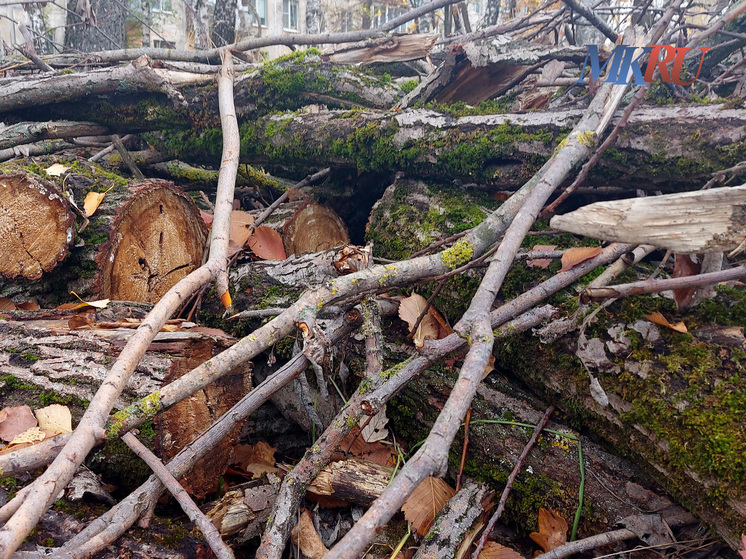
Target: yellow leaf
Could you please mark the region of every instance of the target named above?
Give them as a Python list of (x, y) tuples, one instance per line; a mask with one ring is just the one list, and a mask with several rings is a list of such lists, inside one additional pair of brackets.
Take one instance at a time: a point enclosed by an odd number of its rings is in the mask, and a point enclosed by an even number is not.
[(568, 271), (583, 262), (597, 256), (601, 253), (601, 247), (577, 247), (566, 250), (564, 253), (561, 260), (562, 264), (561, 272)]
[(46, 174), (49, 176), (55, 176), (59, 177), (59, 176), (70, 168), (59, 163), (55, 163), (46, 169)]
[(654, 323), (668, 328), (681, 333), (687, 333), (688, 329), (683, 321), (675, 324), (671, 324), (660, 312), (655, 311), (650, 314), (645, 316), (646, 319)]
[(428, 532), (435, 517), (456, 491), (440, 478), (428, 477), (419, 485), (405, 502), (402, 507), (405, 517), (420, 536), (425, 536)]
[(46, 434), (38, 427), (33, 427), (24, 432), (19, 434), (13, 438), (9, 444), (9, 446), (14, 445), (26, 443), (33, 443), (42, 441), (46, 438)]
[(540, 508), (538, 521), (539, 527), (539, 532), (530, 533), (530, 538), (543, 548), (546, 553), (566, 543), (568, 526), (565, 520), (554, 511)]
[(91, 217), (95, 212), (103, 200), (106, 194), (105, 192), (98, 192), (90, 191), (86, 196), (84, 202), (84, 212), (86, 217)]
[(45, 431), (53, 432), (53, 436), (60, 434), (72, 432), (72, 419), (70, 410), (65, 406), (58, 404), (53, 404), (44, 408), (35, 410), (35, 414), (39, 424), (39, 428)]
[(74, 292), (70, 293), (81, 301), (81, 303), (71, 308), (75, 310), (83, 308), (90, 306), (91, 307), (102, 309), (106, 307), (110, 301), (110, 299), (105, 299), (93, 301), (85, 301), (78, 295)]
[[(411, 332), (419, 317), (426, 308), (427, 302), (421, 295), (414, 293), (409, 297), (400, 300), (399, 311), (399, 317), (407, 323)], [(439, 327), (438, 320), (431, 314), (429, 313), (424, 316), (417, 329), (413, 337), (414, 342), (416, 347), (421, 348), (424, 344), (424, 340), (429, 339), (438, 339)]]

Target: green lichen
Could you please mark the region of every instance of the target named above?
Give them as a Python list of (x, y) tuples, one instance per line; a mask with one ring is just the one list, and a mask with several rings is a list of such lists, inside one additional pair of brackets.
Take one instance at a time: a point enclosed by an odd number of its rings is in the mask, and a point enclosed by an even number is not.
[(453, 270), (469, 262), (474, 257), (474, 244), (462, 238), (457, 241), (453, 246), (441, 252), (441, 259), (443, 263), (448, 269)]
[(586, 147), (591, 148), (595, 145), (596, 137), (595, 132), (591, 131), (587, 131), (585, 132), (580, 132), (577, 134), (577, 138), (580, 143)]

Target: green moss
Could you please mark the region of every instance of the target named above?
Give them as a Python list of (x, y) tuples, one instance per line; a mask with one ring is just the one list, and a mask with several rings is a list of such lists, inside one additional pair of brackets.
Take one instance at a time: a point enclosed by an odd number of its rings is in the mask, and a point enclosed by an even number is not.
[(400, 87), (401, 87), (401, 89), (405, 94), (409, 93), (415, 89), (419, 84), (420, 83), (416, 80), (409, 80), (407, 81), (402, 83)]
[(453, 270), (469, 262), (474, 256), (473, 244), (462, 238), (457, 241), (454, 245), (441, 253), (441, 259), (446, 267), (451, 270)]

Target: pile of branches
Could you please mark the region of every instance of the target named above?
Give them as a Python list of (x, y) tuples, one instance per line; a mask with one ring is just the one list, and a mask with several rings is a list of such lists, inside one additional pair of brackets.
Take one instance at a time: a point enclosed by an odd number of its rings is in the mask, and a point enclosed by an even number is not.
[[(309, 45), (372, 39), (420, 15), (449, 4), (452, 0), (437, 0), (412, 11), (377, 30), (306, 37), (297, 35), (251, 39), (224, 48), (195, 52), (142, 49), (89, 54), (97, 64), (131, 60), (143, 55), (160, 60), (223, 63), (218, 81), (223, 147), (207, 262), (171, 288), (150, 311), (115, 362), (73, 433), (15, 453), (7, 463), (14, 472), (50, 463), (46, 471), (0, 509), (0, 558), (10, 558), (96, 445), (121, 437), (135, 449), (139, 445), (131, 430), (272, 347), (280, 339), (301, 331), (304, 346), (300, 353), (253, 390), (218, 421), (164, 466), (153, 463), (154, 477), (59, 548), (21, 553), (22, 557), (90, 557), (118, 539), (168, 488), (197, 520), (201, 514), (172, 480), (181, 476), (274, 393), (316, 362), (360, 321), (353, 309), (363, 299), (368, 306), (366, 336), (367, 361), (364, 382), (312, 447), (283, 479), (256, 557), (279, 558), (284, 551), (307, 485), (314, 479), (352, 429), (362, 418), (375, 416), (396, 393), (435, 362), (466, 350), (455, 384), (426, 440), (352, 529), (326, 555), (335, 559), (361, 557), (378, 533), (424, 479), (446, 473), (449, 449), (466, 415), (491, 359), (495, 338), (530, 329), (554, 317), (555, 310), (542, 301), (603, 265), (611, 268), (593, 286), (600, 287), (653, 248), (638, 250), (629, 241), (610, 244), (588, 259), (560, 273), (510, 301), (495, 307), (496, 297), (524, 239), (557, 188), (574, 175), (577, 166), (585, 163), (571, 188), (580, 186), (605, 149), (612, 145), (630, 115), (642, 100), (648, 86), (639, 89), (612, 130), (609, 125), (626, 94), (626, 87), (602, 83), (590, 88), (589, 103), (576, 125), (537, 172), (477, 227), (407, 260), (368, 267), (340, 277), (308, 291), (286, 309), (228, 349), (114, 417), (110, 412), (155, 335), (180, 306), (206, 285), (214, 283), (219, 297), (230, 307), (228, 267), (229, 226), (239, 162), (240, 142), (233, 92), (233, 55), (272, 44)], [(379, 294), (426, 280), (444, 280), (480, 264), (487, 268), (467, 310), (446, 337), (426, 341), (416, 356), (385, 370), (382, 363)], [(547, 33), (576, 20), (570, 11), (542, 9), (524, 18), (444, 41), (475, 41), (509, 32)], [(622, 297), (628, 294), (697, 287), (746, 275), (742, 265), (714, 274), (628, 286), (616, 286), (605, 296)], [(644, 37), (638, 37), (636, 44), (655, 44), (673, 36), (672, 22), (681, 21), (681, 0), (672, 1)], [(703, 32), (690, 37), (686, 46), (696, 46), (746, 10), (746, 3), (740, 2)], [(574, 2), (566, 2), (615, 42), (620, 35)], [(206, 522), (199, 525), (218, 557), (232, 555)], [(319, 324), (320, 314), (331, 307), (348, 311), (324, 331)], [(31, 59), (46, 72), (70, 61)], [(552, 558), (583, 549), (576, 545), (567, 549), (556, 548)], [(158, 82), (176, 102), (180, 94), (164, 82)], [(414, 330), (428, 312), (427, 305), (415, 322)], [(617, 539), (635, 537), (623, 529)], [(157, 79), (157, 73), (148, 75), (146, 80)], [(507, 491), (496, 514), (501, 513)]]

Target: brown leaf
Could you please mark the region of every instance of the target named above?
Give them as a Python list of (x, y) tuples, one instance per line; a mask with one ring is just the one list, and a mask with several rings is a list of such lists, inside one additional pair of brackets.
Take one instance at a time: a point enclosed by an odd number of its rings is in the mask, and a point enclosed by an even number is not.
[(431, 306), (428, 311), (431, 316), (437, 321), (438, 325), (438, 332), (437, 339), (442, 339), (453, 333), (453, 330), (440, 313), (432, 306)]
[(340, 448), (346, 452), (349, 446), (349, 455), (356, 457), (361, 458), (380, 465), (393, 467), (396, 463), (396, 456), (391, 447), (380, 442), (366, 442), (360, 434), (360, 429), (356, 425), (340, 444)]
[(301, 553), (310, 559), (323, 559), (328, 550), (324, 545), (314, 526), (310, 513), (304, 508), (299, 521), (299, 522), (293, 529), (291, 533), (291, 538), (294, 544), (299, 546)]
[(539, 527), (539, 533), (534, 532), (530, 534), (531, 539), (544, 549), (546, 553), (566, 543), (568, 526), (565, 520), (554, 511), (540, 508), (538, 521)]
[(212, 224), (214, 218), (213, 214), (200, 210), (200, 215), (204, 222), (207, 227), (209, 228)]
[(82, 315), (76, 315), (72, 317), (68, 320), (68, 326), (70, 330), (73, 330), (86, 326), (94, 327), (94, 322), (89, 318), (87, 314)]
[(260, 226), (255, 229), (252, 237), (249, 241), (249, 247), (257, 257), (266, 260), (284, 260), (286, 256), (282, 238), (277, 231), (268, 227)]
[[(675, 254), (673, 278), (697, 275), (701, 272), (701, 262), (696, 260), (689, 255), (681, 254)], [(679, 309), (689, 304), (698, 288), (694, 287), (693, 288), (673, 290), (674, 299)]]
[(491, 372), (495, 369), (494, 364), (495, 366), (495, 358), (494, 354), (491, 354), (483, 374), (482, 380), (484, 380), (489, 374)]
[[(399, 307), (399, 317), (407, 323), (411, 332), (419, 317), (423, 312), (427, 304), (426, 299), (417, 293), (413, 292), (411, 296), (401, 300)], [(429, 313), (424, 316), (417, 329), (413, 337), (414, 342), (416, 347), (421, 348), (424, 344), (424, 340), (429, 339), (438, 339), (439, 325), (437, 319)]]
[(419, 485), (405, 502), (402, 507), (405, 517), (420, 536), (425, 536), (428, 532), (435, 517), (456, 491), (440, 478), (428, 477)]
[(688, 330), (684, 322), (679, 322), (675, 324), (671, 324), (659, 311), (655, 311), (650, 314), (645, 316), (646, 319), (654, 323), (668, 328), (681, 333), (687, 333)]
[(263, 441), (259, 441), (254, 445), (237, 445), (234, 450), (234, 459), (232, 463), (240, 465), (245, 468), (247, 464), (258, 463), (273, 466), (275, 465), (275, 456), (276, 448), (272, 447), (267, 443)]
[(561, 260), (562, 264), (561, 272), (568, 271), (581, 263), (597, 256), (601, 253), (601, 247), (577, 247), (566, 250), (564, 253)]
[(91, 217), (96, 211), (103, 200), (106, 194), (101, 192), (90, 191), (86, 196), (84, 200), (84, 212), (86, 217)]
[[(527, 259), (527, 267), (536, 267), (544, 269), (548, 267), (553, 261), (550, 257), (546, 259)], [(540, 252), (551, 251), (555, 249), (557, 245), (536, 245), (532, 248), (532, 252)]]
[(510, 548), (501, 545), (495, 542), (488, 541), (478, 556), (479, 559), (525, 559), (521, 554)]
[(2, 297), (0, 297), (0, 311), (7, 311), (16, 310), (17, 308), (16, 304), (14, 303), (9, 299)]
[(247, 212), (238, 210), (234, 210), (231, 214), (231, 219), (229, 240), (234, 242), (239, 247), (243, 247), (246, 242), (252, 234), (249, 228), (254, 221), (253, 216)]
[(31, 311), (40, 310), (41, 307), (36, 302), (32, 300), (28, 300), (17, 305), (17, 308), (21, 310)]
[[(389, 432), (386, 426), (389, 420), (386, 414), (386, 405), (384, 404), (380, 411), (368, 421), (366, 417), (361, 418), (360, 422), (359, 422), (362, 429), (361, 437), (368, 443), (376, 442), (388, 438)], [(367, 424), (363, 429), (362, 426), (367, 420)]]
[(7, 442), (11, 441), (18, 435), (37, 425), (37, 421), (30, 407), (26, 405), (21, 406), (7, 407), (0, 410), (0, 439)]

